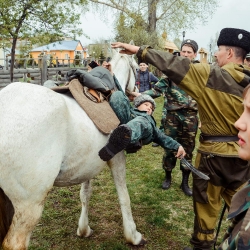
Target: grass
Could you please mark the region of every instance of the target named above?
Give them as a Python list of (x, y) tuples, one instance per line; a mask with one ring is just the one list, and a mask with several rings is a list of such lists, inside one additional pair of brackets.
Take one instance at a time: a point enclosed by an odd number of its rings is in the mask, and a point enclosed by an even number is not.
[[(29, 250), (46, 250), (50, 249), (65, 250), (71, 249), (76, 250), (80, 249), (97, 250), (125, 250), (136, 249), (159, 250), (176, 250), (188, 245), (193, 226), (193, 219), (192, 198), (185, 196), (179, 187), (181, 182), (181, 172), (178, 164), (173, 172), (173, 181), (170, 189), (166, 191), (162, 190), (161, 185), (164, 178), (164, 172), (161, 165), (163, 149), (159, 147), (155, 148), (149, 144), (135, 154), (127, 155), (127, 166), (126, 179), (131, 201), (133, 215), (137, 228), (147, 240), (147, 244), (142, 247), (137, 247), (126, 244), (123, 234), (122, 218), (115, 186), (108, 167), (92, 181), (93, 193), (90, 201), (89, 212), (89, 224), (95, 233), (89, 238), (80, 238), (76, 236), (77, 223), (80, 215), (81, 207), (79, 196), (80, 186), (75, 186), (64, 188), (53, 188), (48, 196), (42, 218), (32, 235)], [(162, 98), (157, 98), (157, 108), (154, 116), (159, 124), (163, 102)], [(225, 228), (223, 227), (220, 234), (224, 234)]]

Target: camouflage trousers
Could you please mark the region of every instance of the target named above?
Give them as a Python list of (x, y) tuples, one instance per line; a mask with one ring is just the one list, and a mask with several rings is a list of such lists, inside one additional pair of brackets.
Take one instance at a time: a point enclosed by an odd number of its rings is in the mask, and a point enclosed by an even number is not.
[[(162, 120), (162, 126), (166, 135), (171, 137), (182, 145), (186, 152), (187, 153), (185, 157), (188, 161), (188, 162), (192, 163), (193, 151), (195, 147), (195, 140), (197, 132), (198, 126), (198, 117), (196, 111), (182, 109), (175, 111), (167, 111), (166, 118)], [(175, 151), (173, 150), (165, 149), (162, 162), (162, 166), (165, 171), (171, 171), (175, 167), (177, 159), (175, 156)], [(180, 164), (180, 169), (184, 170), (186, 169), (184, 165)]]
[(138, 115), (134, 110), (132, 106), (131, 108), (130, 102), (126, 95), (121, 91), (115, 91), (111, 96), (109, 102), (110, 105), (116, 114), (119, 120), (120, 120), (120, 124), (127, 124), (130, 128), (132, 132), (131, 137), (131, 143), (135, 143), (139, 141), (140, 140), (142, 140), (144, 145), (149, 143), (152, 142), (154, 129), (153, 123), (151, 120), (151, 116), (147, 115)]

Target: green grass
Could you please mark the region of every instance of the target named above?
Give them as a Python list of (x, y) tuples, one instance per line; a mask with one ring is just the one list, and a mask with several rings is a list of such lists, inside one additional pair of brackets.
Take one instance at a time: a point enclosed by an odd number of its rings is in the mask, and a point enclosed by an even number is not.
[[(48, 196), (42, 218), (32, 235), (29, 250), (46, 250), (50, 249), (65, 250), (71, 249), (76, 250), (80, 249), (97, 250), (127, 250), (131, 249), (166, 250), (179, 250), (188, 245), (193, 226), (193, 219), (192, 198), (185, 196), (179, 187), (181, 182), (181, 172), (178, 164), (173, 172), (173, 179), (171, 188), (166, 191), (162, 190), (161, 185), (165, 175), (161, 165), (163, 149), (159, 147), (155, 148), (149, 144), (135, 154), (127, 155), (127, 166), (126, 179), (131, 201), (131, 205), (134, 219), (138, 229), (148, 241), (144, 247), (137, 247), (126, 244), (123, 234), (122, 218), (116, 190), (108, 167), (92, 181), (93, 193), (90, 201), (89, 212), (89, 224), (95, 233), (89, 238), (80, 238), (76, 236), (77, 225), (80, 214), (81, 208), (79, 197), (80, 186), (75, 186), (64, 188), (53, 188)], [(156, 99), (157, 104), (157, 108), (154, 115), (159, 126), (163, 99), (161, 98)], [(223, 228), (220, 233), (223, 235), (225, 229)], [(193, 181), (190, 178), (190, 187)]]

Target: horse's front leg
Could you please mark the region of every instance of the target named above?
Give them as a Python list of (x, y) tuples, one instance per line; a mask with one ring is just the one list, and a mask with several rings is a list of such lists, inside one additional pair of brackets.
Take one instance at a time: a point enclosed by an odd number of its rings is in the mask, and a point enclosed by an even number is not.
[(142, 245), (146, 244), (146, 241), (142, 236), (136, 229), (136, 227), (132, 214), (130, 202), (130, 198), (128, 192), (126, 182), (126, 159), (124, 153), (125, 152), (122, 152), (118, 154), (108, 162), (108, 164), (111, 169), (116, 188), (118, 195), (120, 205), (123, 219), (124, 234), (127, 242), (132, 244), (135, 245)]
[(89, 237), (92, 235), (93, 231), (89, 226), (88, 223), (89, 223), (88, 218), (88, 209), (89, 201), (91, 194), (91, 186), (90, 181), (85, 181), (87, 182), (82, 183), (80, 193), (80, 197), (82, 205), (82, 209), (78, 224), (77, 235), (81, 237)]

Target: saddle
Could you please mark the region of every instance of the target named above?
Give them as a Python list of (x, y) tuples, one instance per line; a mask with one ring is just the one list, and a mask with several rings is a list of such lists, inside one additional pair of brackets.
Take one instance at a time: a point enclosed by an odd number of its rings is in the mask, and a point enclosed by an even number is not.
[(100, 92), (86, 87), (81, 84), (77, 79), (73, 79), (68, 83), (62, 86), (54, 87), (50, 88), (54, 91), (60, 93), (66, 93), (70, 92), (71, 94), (80, 106), (86, 113), (100, 131), (105, 134), (110, 134), (120, 123), (120, 122), (113, 110), (107, 101), (109, 96), (105, 96)]

